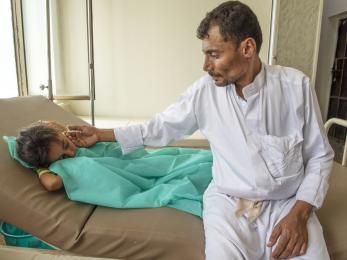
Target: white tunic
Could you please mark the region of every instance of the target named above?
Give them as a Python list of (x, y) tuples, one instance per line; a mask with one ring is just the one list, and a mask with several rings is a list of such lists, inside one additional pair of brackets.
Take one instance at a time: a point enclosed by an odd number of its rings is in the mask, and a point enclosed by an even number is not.
[(327, 140), (314, 90), (310, 85), (309, 78), (302, 73), (294, 69), (280, 66), (270, 66), (263, 64), (262, 69), (253, 82), (242, 90), (247, 102), (238, 99), (233, 84), (223, 87), (217, 87), (209, 75), (204, 76), (195, 82), (180, 98), (176, 103), (170, 106), (163, 112), (155, 115), (148, 123), (116, 128), (115, 135), (122, 148), (124, 154), (146, 146), (163, 146), (194, 133), (198, 128), (209, 141), (213, 155), (213, 179), (216, 187), (219, 192), (235, 197), (253, 200), (276, 200), (285, 199), (296, 195), (296, 199), (305, 201), (317, 208), (321, 207), (328, 188), (328, 180), (334, 154)]

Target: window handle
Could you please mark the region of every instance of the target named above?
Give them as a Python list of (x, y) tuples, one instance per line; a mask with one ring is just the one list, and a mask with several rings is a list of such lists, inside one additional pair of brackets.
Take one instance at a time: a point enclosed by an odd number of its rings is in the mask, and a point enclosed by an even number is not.
[(38, 87), (42, 90), (43, 90), (47, 88), (48, 90), (48, 86), (46, 86), (43, 84), (42, 84)]

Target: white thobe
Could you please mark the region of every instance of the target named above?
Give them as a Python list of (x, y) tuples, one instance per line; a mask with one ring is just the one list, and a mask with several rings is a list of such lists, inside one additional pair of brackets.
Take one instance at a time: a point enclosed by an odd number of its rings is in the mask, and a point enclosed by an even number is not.
[(212, 170), (213, 178), (210, 189), (219, 194), (234, 198), (241, 198), (258, 201), (280, 201), (292, 198), (305, 201), (317, 208), (321, 207), (328, 188), (328, 180), (334, 154), (327, 140), (314, 90), (310, 85), (309, 78), (295, 69), (278, 66), (269, 66), (262, 63), (262, 68), (252, 83), (242, 89), (246, 104), (240, 103), (233, 84), (223, 87), (216, 86), (212, 78), (208, 75), (204, 76), (195, 82), (179, 99), (176, 103), (168, 107), (164, 112), (157, 114), (148, 123), (115, 128), (115, 135), (122, 148), (124, 154), (146, 146), (164, 146), (193, 133), (198, 129), (209, 141), (213, 157), (213, 166)]

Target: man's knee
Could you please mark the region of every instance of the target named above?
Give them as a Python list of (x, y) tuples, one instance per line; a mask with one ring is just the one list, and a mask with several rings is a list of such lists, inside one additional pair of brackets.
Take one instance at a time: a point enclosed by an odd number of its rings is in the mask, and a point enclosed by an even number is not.
[(206, 229), (205, 231), (205, 250), (206, 260), (216, 260), (214, 259), (223, 260), (236, 260), (245, 259), (240, 249), (229, 239), (224, 235), (214, 231), (208, 230), (206, 235)]

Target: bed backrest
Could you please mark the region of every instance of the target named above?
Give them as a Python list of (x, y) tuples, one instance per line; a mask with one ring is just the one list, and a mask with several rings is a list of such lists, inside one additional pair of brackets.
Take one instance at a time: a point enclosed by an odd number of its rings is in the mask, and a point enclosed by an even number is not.
[(64, 191), (50, 193), (44, 190), (36, 175), (32, 170), (22, 167), (9, 156), (6, 145), (2, 139), (2, 136), (7, 135), (15, 136), (21, 128), (40, 119), (53, 120), (68, 124), (85, 124), (85, 122), (70, 114), (42, 96), (5, 99), (0, 99), (0, 133), (1, 137), (0, 148), (0, 220), (13, 224), (36, 236), (44, 237), (47, 242), (67, 248), (72, 247), (75, 242), (75, 239), (80, 233), (86, 220), (94, 210), (95, 206), (82, 204), (73, 202), (67, 200)]
[[(114, 209), (73, 202), (68, 200), (63, 190), (56, 192), (48, 192), (41, 186), (37, 177), (32, 171), (21, 166), (10, 158), (6, 145), (0, 138), (0, 220), (10, 223), (61, 249), (82, 255), (123, 259), (164, 259), (168, 260), (185, 259), (204, 260), (204, 238), (201, 218), (170, 208), (142, 209)], [(86, 124), (81, 120), (65, 111), (55, 104), (42, 96), (7, 99), (0, 99), (0, 135), (16, 135), (19, 129), (37, 120), (53, 120), (67, 124)]]

